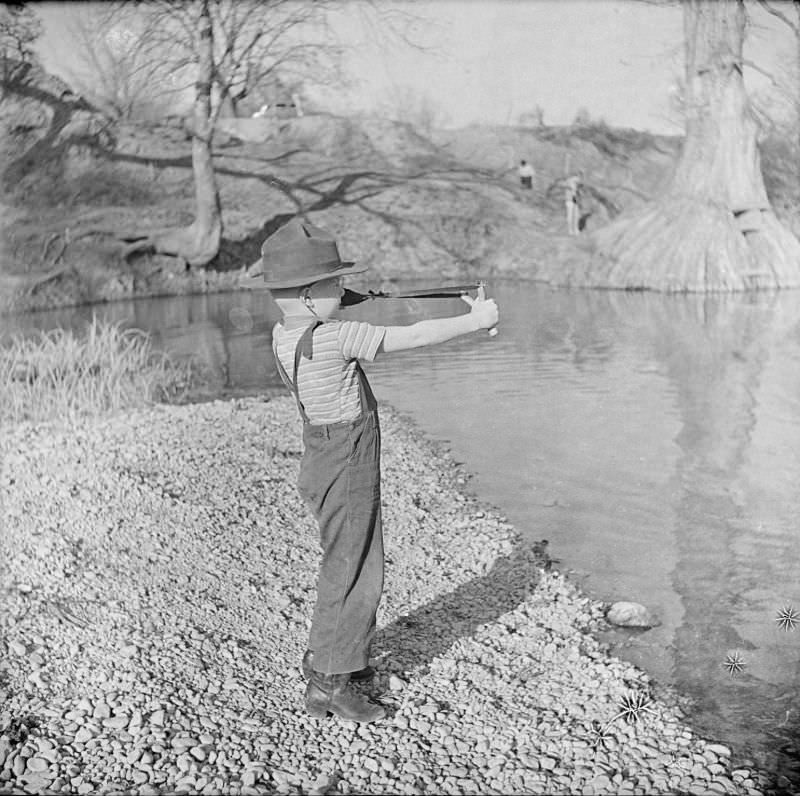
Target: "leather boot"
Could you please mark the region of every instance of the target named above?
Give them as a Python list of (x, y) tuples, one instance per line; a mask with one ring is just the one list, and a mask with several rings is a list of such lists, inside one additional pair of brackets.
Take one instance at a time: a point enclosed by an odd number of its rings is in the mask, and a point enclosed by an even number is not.
[[(371, 665), (357, 671), (350, 673), (350, 680), (356, 682), (364, 682), (373, 678), (377, 672)], [(302, 660), (302, 672), (306, 680), (310, 680), (313, 667), (313, 651), (307, 650)]]
[(346, 674), (325, 674), (312, 670), (306, 692), (306, 710), (312, 717), (321, 719), (332, 713), (346, 720), (365, 723), (376, 721), (384, 717), (386, 711), (380, 706), (370, 702), (353, 691), (349, 686), (350, 675)]

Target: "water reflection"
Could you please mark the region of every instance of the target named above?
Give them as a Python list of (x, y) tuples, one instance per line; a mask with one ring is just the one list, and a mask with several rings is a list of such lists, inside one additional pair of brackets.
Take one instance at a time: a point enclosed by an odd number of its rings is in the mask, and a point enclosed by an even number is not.
[(214, 387), (221, 392), (262, 390), (265, 386), (278, 386), (279, 381), (271, 353), (271, 329), (279, 317), (277, 309), (264, 292), (171, 298), (158, 298), (33, 313), (17, 316), (0, 317), (0, 338), (56, 328), (82, 329), (96, 316), (103, 320), (149, 331), (154, 344), (178, 357), (196, 356), (208, 369)]
[[(550, 549), (596, 598), (637, 600), (658, 611), (663, 624), (645, 634), (614, 633), (618, 652), (697, 699), (696, 721), (705, 732), (798, 781), (798, 630), (781, 630), (774, 617), (784, 604), (800, 608), (798, 524), (800, 505), (800, 296), (793, 293), (703, 297), (591, 291), (555, 291), (539, 285), (489, 285), (503, 310), (498, 338), (477, 335), (436, 349), (412, 351), (377, 360), (368, 370), (377, 396), (412, 416), (429, 435), (449, 441), (455, 457), (476, 475), (473, 486), (481, 497), (501, 507), (512, 522), (531, 539), (550, 539)], [(157, 343), (177, 354), (200, 354), (214, 370), (220, 391), (251, 391), (279, 384), (270, 352), (270, 331), (277, 314), (264, 293), (131, 302), (96, 309), (103, 317), (151, 330)], [(347, 310), (348, 317), (399, 324), (464, 308), (459, 299), (427, 302), (370, 302)], [(6, 331), (79, 325), (91, 317), (91, 308), (76, 312), (44, 313), (6, 320)], [(732, 678), (722, 664), (736, 650), (747, 664), (742, 675)]]
[[(774, 618), (783, 604), (800, 605), (797, 571), (800, 564), (797, 542), (797, 484), (800, 443), (800, 381), (798, 365), (798, 304), (795, 295), (697, 298), (670, 302), (647, 300), (649, 345), (673, 386), (680, 427), (674, 439), (679, 451), (673, 463), (670, 487), (676, 560), (672, 581), (675, 593), (680, 596), (684, 614), (673, 636), (675, 681), (702, 700), (701, 723), (712, 733), (721, 724), (741, 749), (757, 731), (773, 759), (772, 765), (793, 778), (798, 776), (797, 720), (798, 672), (796, 638), (779, 628)], [(739, 652), (747, 667), (734, 680), (723, 665), (727, 655)]]

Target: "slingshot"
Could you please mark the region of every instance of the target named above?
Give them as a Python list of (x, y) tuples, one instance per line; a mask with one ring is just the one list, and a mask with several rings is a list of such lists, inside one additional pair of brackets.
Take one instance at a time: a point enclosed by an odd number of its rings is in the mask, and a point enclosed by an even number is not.
[[(341, 301), (341, 306), (344, 307), (356, 305), (371, 299), (451, 298), (465, 295), (472, 291), (477, 290), (479, 299), (485, 299), (485, 281), (480, 281), (472, 284), (446, 286), (417, 290), (395, 292), (375, 291), (371, 290), (366, 293), (355, 291), (345, 288)], [(488, 330), (490, 336), (494, 337), (497, 333), (497, 327)]]

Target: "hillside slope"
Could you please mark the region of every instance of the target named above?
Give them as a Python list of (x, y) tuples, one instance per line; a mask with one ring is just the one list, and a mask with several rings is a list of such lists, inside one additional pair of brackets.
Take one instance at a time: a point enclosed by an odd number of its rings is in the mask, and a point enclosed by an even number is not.
[[(115, 236), (190, 222), (194, 212), (190, 143), (184, 130), (176, 126), (119, 128), (114, 148), (72, 148), (59, 166), (41, 163), (6, 197), (3, 261), (5, 309), (61, 305), (126, 297), (234, 288), (242, 269), (257, 259), (262, 239), (299, 210), (337, 234), (344, 256), (368, 263), (374, 279), (501, 277), (544, 280), (557, 284), (581, 284), (581, 274), (563, 272), (563, 263), (583, 239), (566, 237), (561, 183), (567, 170), (584, 170), (587, 192), (584, 224), (587, 231), (650, 196), (668, 171), (677, 151), (678, 141), (604, 127), (534, 129), (477, 127), (436, 132), (428, 139), (407, 125), (374, 118), (345, 118), (319, 114), (291, 119), (228, 120), (220, 128), (215, 151), (225, 229), (221, 253), (208, 269), (190, 273), (182, 263), (162, 257), (146, 257), (125, 263)], [(518, 186), (516, 165), (523, 156), (537, 168), (532, 192)]]

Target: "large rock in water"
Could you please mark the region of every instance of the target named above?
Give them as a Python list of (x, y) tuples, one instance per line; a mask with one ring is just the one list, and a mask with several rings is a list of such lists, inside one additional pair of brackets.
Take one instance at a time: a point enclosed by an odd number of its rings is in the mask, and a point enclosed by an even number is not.
[(658, 620), (643, 606), (639, 603), (620, 601), (611, 605), (606, 615), (607, 620), (611, 623), (615, 625), (627, 627), (653, 627), (659, 624)]

